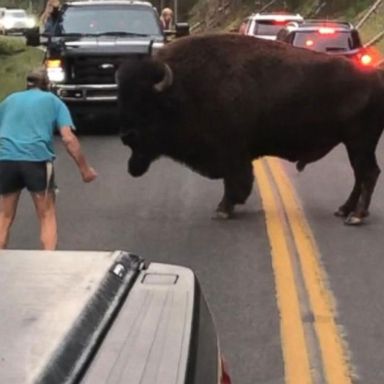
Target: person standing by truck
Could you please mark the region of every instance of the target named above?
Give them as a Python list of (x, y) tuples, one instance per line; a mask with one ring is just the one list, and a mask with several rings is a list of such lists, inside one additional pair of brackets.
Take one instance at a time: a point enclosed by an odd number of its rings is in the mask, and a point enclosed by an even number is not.
[(49, 81), (45, 70), (41, 69), (31, 72), (27, 77), (27, 90), (14, 93), (6, 98), (0, 105), (0, 249), (4, 249), (7, 245), (10, 229), (16, 213), (19, 197), (22, 189), (27, 188), (32, 197), (40, 224), (40, 237), (42, 249), (53, 250), (57, 245), (57, 228), (55, 202), (55, 187), (53, 164), (55, 157), (53, 145), (53, 136), (56, 128), (59, 132), (67, 151), (74, 160), (78, 167), (83, 181), (88, 183), (94, 180), (97, 176), (96, 172), (88, 163), (81, 150), (80, 144), (73, 132), (74, 126), (68, 109), (60, 99), (48, 91)]
[(168, 8), (164, 8), (161, 13), (160, 21), (161, 21), (163, 29), (165, 30), (169, 30), (172, 28), (173, 24), (173, 13), (172, 9)]
[(40, 24), (42, 32), (48, 34), (53, 34), (55, 29), (57, 20), (59, 19), (61, 6), (60, 0), (47, 0), (43, 11), (40, 16)]

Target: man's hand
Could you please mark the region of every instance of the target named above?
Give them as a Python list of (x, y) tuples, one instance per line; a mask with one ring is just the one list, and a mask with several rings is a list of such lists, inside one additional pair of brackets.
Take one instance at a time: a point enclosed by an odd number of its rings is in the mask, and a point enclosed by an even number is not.
[(72, 131), (71, 127), (65, 126), (60, 129), (60, 133), (62, 137), (63, 142), (67, 150), (70, 155), (75, 161), (79, 169), (82, 178), (84, 182), (89, 183), (96, 179), (97, 175), (96, 171), (91, 167), (89, 166), (87, 161), (81, 150), (79, 141), (78, 140)]
[(85, 183), (89, 183), (93, 181), (97, 178), (98, 175), (94, 168), (87, 166), (86, 168), (81, 170), (81, 174), (82, 178)]

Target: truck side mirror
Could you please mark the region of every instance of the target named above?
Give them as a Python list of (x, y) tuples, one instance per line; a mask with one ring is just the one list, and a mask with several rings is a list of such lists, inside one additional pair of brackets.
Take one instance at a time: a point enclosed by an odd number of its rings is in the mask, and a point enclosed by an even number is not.
[(35, 28), (29, 29), (26, 33), (25, 31), (26, 45), (29, 46), (36, 47), (40, 45), (40, 37), (39, 28), (37, 27)]
[(175, 28), (176, 32), (175, 34), (176, 38), (187, 36), (190, 34), (190, 27), (188, 23), (186, 23), (182, 22), (184, 23), (176, 23)]

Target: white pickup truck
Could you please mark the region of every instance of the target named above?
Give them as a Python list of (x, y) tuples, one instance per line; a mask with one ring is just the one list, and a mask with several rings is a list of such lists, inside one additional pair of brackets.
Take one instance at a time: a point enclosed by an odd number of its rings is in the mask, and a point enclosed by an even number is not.
[(36, 25), (36, 21), (33, 16), (27, 14), (25, 10), (21, 9), (12, 9), (0, 8), (0, 34), (5, 34), (20, 33), (24, 34), (33, 29)]
[(142, 258), (126, 252), (24, 251), (7, 250), (0, 253), (0, 383), (13, 384), (63, 384), (67, 383), (96, 384), (112, 383), (117, 384), (227, 384), (231, 382), (223, 368), (218, 340), (214, 323), (193, 271), (183, 267), (156, 263), (145, 264)]

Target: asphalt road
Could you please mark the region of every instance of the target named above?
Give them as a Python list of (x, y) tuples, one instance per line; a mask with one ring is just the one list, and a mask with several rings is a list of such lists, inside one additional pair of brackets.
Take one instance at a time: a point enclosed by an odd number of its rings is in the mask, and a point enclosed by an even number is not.
[[(284, 187), (280, 196), (275, 190), (276, 207), (268, 205), (268, 184), (263, 183), (261, 170), (254, 166), (257, 177), (254, 191), (247, 204), (239, 209), (235, 219), (226, 222), (210, 220), (210, 216), (222, 194), (222, 182), (208, 180), (167, 159), (154, 163), (146, 175), (138, 179), (131, 178), (126, 171), (129, 152), (114, 136), (81, 137), (85, 152), (99, 173), (99, 179), (91, 185), (82, 184), (76, 168), (59, 143), (56, 170), (59, 187), (58, 204), (60, 249), (102, 250), (125, 249), (144, 256), (147, 260), (181, 264), (191, 267), (197, 274), (217, 322), (223, 349), (235, 384), (279, 384), (285, 381), (296, 384), (306, 383), (304, 379), (290, 379), (290, 363), (296, 375), (304, 364), (292, 358), (299, 348), (294, 349), (302, 326), (313, 382), (379, 384), (384, 382), (384, 323), (383, 273), (384, 269), (384, 176), (379, 180), (372, 204), (371, 214), (366, 225), (358, 228), (345, 227), (331, 212), (346, 199), (352, 184), (352, 174), (343, 148), (338, 148), (325, 158), (298, 174), (292, 164), (279, 162), (279, 166), (287, 176), (303, 210), (303, 218), (299, 215), (297, 206), (287, 204), (283, 210)], [(37, 224), (29, 196), (24, 192), (11, 237), (10, 247), (26, 249), (39, 247)], [(308, 284), (300, 249), (293, 251), (294, 220), (305, 220), (309, 226), (303, 240), (311, 232), (315, 248), (306, 247), (315, 262), (310, 268), (319, 268), (326, 275), (319, 279), (315, 276), (313, 284)], [(326, 340), (343, 339), (339, 357), (347, 366), (347, 377), (337, 381), (329, 379), (326, 361), (335, 350), (321, 344), (322, 337)], [(288, 281), (285, 267), (281, 266), (277, 235), (283, 219), (290, 223), (292, 229), (283, 228), (281, 234), (287, 241), (291, 256), (294, 283)], [(300, 316), (296, 320), (284, 321), (295, 312), (290, 288), (298, 292)], [(336, 299), (328, 308), (315, 309), (324, 296)], [(329, 371), (334, 372), (343, 365), (336, 356)], [(384, 153), (382, 142), (378, 150), (380, 166), (384, 168)], [(319, 297), (311, 296), (320, 287)], [(288, 350), (291, 342), (294, 350)]]

